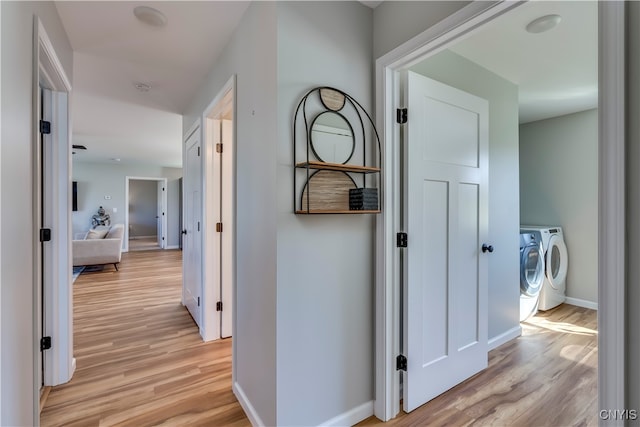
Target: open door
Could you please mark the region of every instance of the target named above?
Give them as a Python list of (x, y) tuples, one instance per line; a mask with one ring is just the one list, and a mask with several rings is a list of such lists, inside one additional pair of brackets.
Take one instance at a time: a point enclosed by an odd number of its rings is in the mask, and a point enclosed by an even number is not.
[(200, 329), (202, 328), (201, 309), (202, 283), (202, 211), (201, 207), (202, 199), (202, 173), (200, 129), (198, 128), (185, 140), (185, 163), (183, 168), (184, 182), (184, 198), (183, 253), (183, 303)]
[(488, 314), (487, 310), (488, 254), (493, 249), (485, 245), (488, 229), (488, 101), (414, 73), (408, 72), (405, 89), (405, 98), (409, 112), (405, 138), (405, 192), (404, 217), (408, 239), (404, 269), (403, 345), (407, 366), (403, 379), (403, 409), (409, 412), (487, 367), (488, 359)]

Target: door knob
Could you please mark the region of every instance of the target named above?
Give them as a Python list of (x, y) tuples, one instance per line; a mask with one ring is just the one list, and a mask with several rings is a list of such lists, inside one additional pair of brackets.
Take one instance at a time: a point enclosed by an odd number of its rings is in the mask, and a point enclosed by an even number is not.
[(482, 246), (482, 252), (484, 253), (488, 252), (491, 253), (495, 250), (494, 249), (492, 245), (487, 245), (485, 242)]

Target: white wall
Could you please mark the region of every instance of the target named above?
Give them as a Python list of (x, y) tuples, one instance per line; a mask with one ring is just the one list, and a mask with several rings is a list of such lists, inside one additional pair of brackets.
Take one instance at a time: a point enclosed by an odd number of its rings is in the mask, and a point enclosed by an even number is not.
[(276, 425), (276, 254), (277, 212), (276, 166), (277, 158), (277, 99), (276, 4), (272, 2), (255, 2), (250, 5), (232, 38), (183, 116), (183, 135), (189, 129), (233, 74), (237, 74), (236, 159), (237, 222), (234, 230), (236, 237), (236, 301), (234, 341), (235, 348), (234, 383), (244, 394), (262, 423), (266, 425)]
[[(99, 206), (103, 206), (110, 215), (111, 223), (124, 223), (126, 210), (128, 204), (125, 198), (126, 176), (135, 177), (167, 178), (167, 247), (178, 247), (181, 236), (181, 225), (179, 221), (179, 199), (180, 183), (179, 179), (182, 175), (182, 169), (143, 165), (113, 164), (74, 162), (73, 167), (73, 180), (78, 182), (78, 211), (72, 213), (73, 234), (86, 232), (91, 226), (91, 216), (96, 214)], [(106, 200), (104, 196), (110, 196), (111, 200)], [(117, 208), (117, 212), (113, 213), (113, 208)]]
[(0, 425), (36, 425), (37, 421), (34, 417), (33, 405), (37, 397), (33, 391), (35, 343), (31, 338), (34, 334), (33, 289), (32, 282), (33, 261), (32, 196), (31, 144), (32, 129), (33, 21), (34, 13), (40, 17), (68, 78), (72, 81), (72, 51), (53, 2), (21, 2), (1, 1), (0, 5), (2, 9), (1, 18), (2, 92), (1, 107), (2, 120), (1, 139), (2, 150), (1, 167), (1, 244), (1, 331), (1, 414)]
[(557, 225), (562, 226), (569, 256), (569, 266), (567, 278), (567, 296), (589, 302), (597, 303), (598, 246), (598, 113), (596, 109), (525, 124), (520, 127), (520, 219), (522, 224), (537, 225)]
[(129, 238), (155, 236), (157, 235), (157, 227), (158, 195), (157, 191), (158, 182), (146, 180), (129, 180), (129, 198), (128, 202), (129, 216)]
[[(628, 2), (627, 7), (627, 73), (627, 93), (628, 97), (627, 130), (627, 161), (626, 165), (627, 203), (627, 278), (626, 283), (627, 299), (626, 310), (627, 320), (626, 355), (629, 362), (626, 367), (627, 389), (627, 408), (640, 410), (640, 364), (633, 362), (640, 360), (640, 309), (640, 286), (638, 286), (638, 277), (640, 277), (640, 216), (640, 145), (640, 121), (636, 119), (640, 116), (640, 82), (637, 77), (640, 73), (640, 2)], [(640, 422), (636, 420), (629, 425), (638, 426)]]
[(382, 3), (374, 10), (373, 45), (374, 59), (379, 58), (442, 20), (471, 2), (451, 0), (439, 1), (430, 0), (428, 1), (386, 1)]
[(293, 214), (292, 122), (295, 109), (302, 96), (311, 88), (320, 85), (334, 86), (348, 92), (372, 114), (372, 10), (356, 2), (280, 2), (278, 6), (278, 159), (277, 197), (278, 205), (278, 255), (277, 318), (278, 425), (318, 425), (373, 400), (374, 273), (374, 215), (330, 215), (308, 216)]
[(413, 71), (488, 100), (489, 104), (489, 131), (490, 135), (489, 152), (489, 241), (495, 248), (489, 259), (489, 339), (494, 338), (519, 326), (519, 224), (519, 188), (518, 121), (518, 91), (517, 86), (470, 61), (449, 51), (444, 51), (413, 67)]

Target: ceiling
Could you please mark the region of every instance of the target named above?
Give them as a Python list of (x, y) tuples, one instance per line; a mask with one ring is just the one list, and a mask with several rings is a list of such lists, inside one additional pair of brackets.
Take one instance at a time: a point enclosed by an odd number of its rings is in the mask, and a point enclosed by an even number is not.
[[(495, 20), (450, 49), (454, 52), (472, 61), (519, 86), (520, 124), (590, 109), (597, 107), (598, 95), (598, 52), (598, 23), (597, 12), (598, 6), (596, 1), (530, 1)], [(524, 30), (528, 23), (535, 19), (550, 14), (560, 15), (562, 19), (558, 26), (544, 33), (532, 34)]]
[[(73, 160), (107, 162), (116, 157), (122, 163), (141, 163), (172, 167), (181, 167), (182, 113), (230, 39), (248, 6), (249, 1), (57, 1), (56, 7), (74, 52), (73, 107), (73, 144), (86, 145), (87, 151), (77, 151)], [(141, 23), (133, 14), (133, 8), (140, 5), (150, 6), (164, 13), (168, 20), (166, 26), (160, 28)], [(134, 87), (134, 83), (143, 83), (151, 87), (148, 92), (141, 92)]]
[[(87, 151), (76, 150), (74, 161), (114, 162), (137, 164), (152, 164), (167, 167), (181, 167), (182, 113), (231, 37), (248, 6), (249, 1), (57, 1), (56, 6), (74, 51), (73, 108), (73, 143), (87, 146)], [(593, 108), (597, 105), (597, 5), (595, 1), (531, 1), (498, 18), (450, 49), (519, 86), (521, 123)], [(134, 17), (133, 8), (142, 4), (156, 8), (167, 16), (167, 25), (159, 28), (143, 24)], [(531, 34), (523, 30), (532, 19), (551, 13), (564, 17), (557, 27), (545, 33)], [(134, 87), (135, 82), (150, 85), (150, 91), (142, 92)], [(380, 1), (361, 1), (371, 7), (377, 6)]]

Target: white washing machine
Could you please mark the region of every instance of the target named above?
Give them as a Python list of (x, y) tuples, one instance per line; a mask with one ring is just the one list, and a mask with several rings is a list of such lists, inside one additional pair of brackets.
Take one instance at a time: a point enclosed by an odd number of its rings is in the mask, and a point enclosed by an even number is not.
[(520, 237), (520, 321), (524, 321), (529, 317), (537, 312), (540, 292), (544, 282), (545, 272), (544, 257), (541, 244), (541, 234), (539, 231), (521, 230)]
[(551, 309), (563, 303), (566, 299), (566, 279), (568, 268), (568, 254), (566, 245), (564, 241), (562, 228), (558, 226), (522, 226), (520, 230), (531, 231), (539, 231), (542, 239), (541, 244), (545, 262), (545, 275), (539, 298), (538, 309), (543, 311)]

